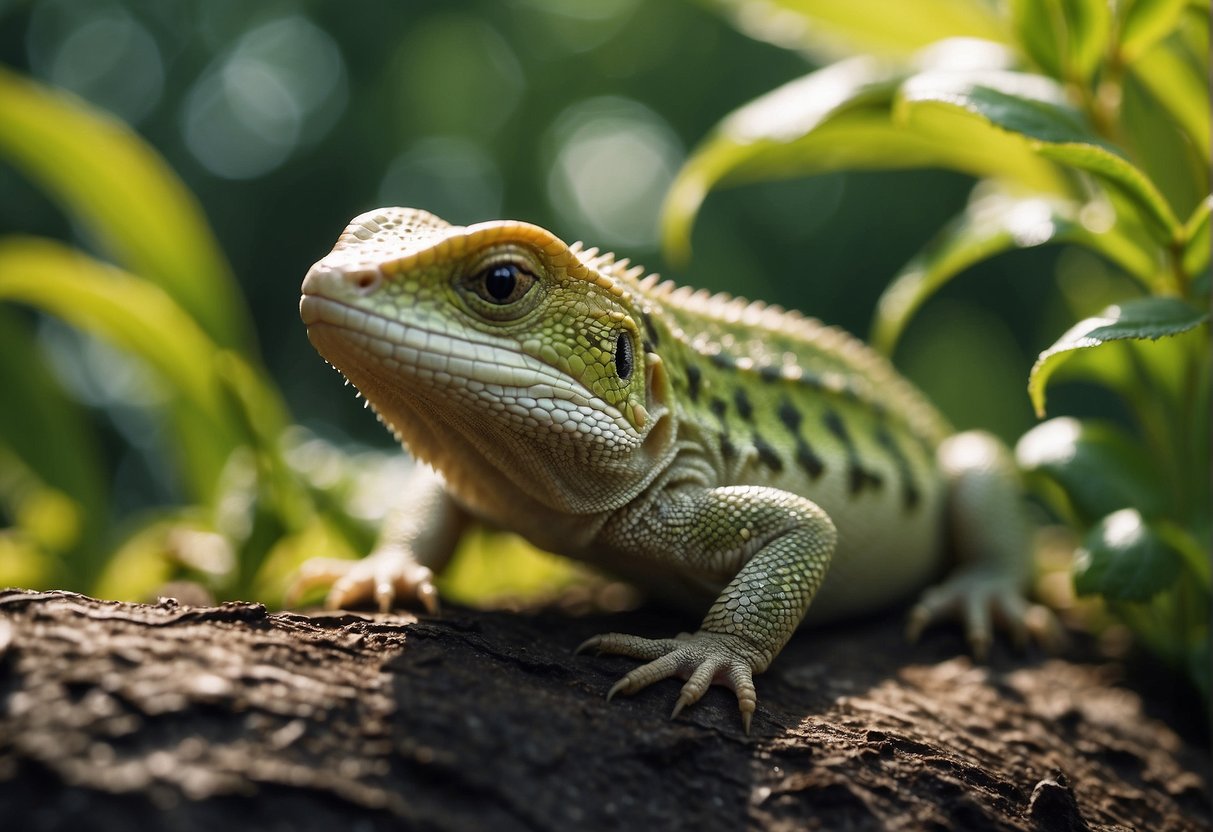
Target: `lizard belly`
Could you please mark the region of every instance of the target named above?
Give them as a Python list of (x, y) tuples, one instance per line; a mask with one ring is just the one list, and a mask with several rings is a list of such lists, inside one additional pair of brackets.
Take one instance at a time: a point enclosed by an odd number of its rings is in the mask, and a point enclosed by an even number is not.
[(824, 581), (807, 613), (806, 621), (811, 624), (867, 613), (908, 599), (940, 575), (947, 559), (943, 531), (942, 488), (934, 487), (912, 511), (905, 511), (895, 498), (875, 495), (843, 502), (822, 504), (838, 529), (838, 544)]

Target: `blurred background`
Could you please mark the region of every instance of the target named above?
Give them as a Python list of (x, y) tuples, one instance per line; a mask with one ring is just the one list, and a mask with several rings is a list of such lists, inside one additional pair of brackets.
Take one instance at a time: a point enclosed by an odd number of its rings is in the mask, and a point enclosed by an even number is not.
[[(692, 260), (674, 269), (658, 251), (658, 215), (665, 191), (691, 148), (729, 111), (812, 67), (807, 58), (746, 37), (704, 4), (674, 0), (509, 0), (361, 0), (350, 5), (284, 0), (255, 4), (226, 0), (0, 0), (0, 62), (84, 98), (130, 124), (162, 154), (200, 201), (249, 302), (263, 358), (299, 422), (384, 446), (390, 440), (310, 349), (296, 314), (297, 287), (309, 264), (326, 253), (350, 217), (383, 204), (423, 207), (457, 224), (506, 217), (538, 222), (562, 237), (616, 250), (678, 281), (780, 302), (865, 336), (879, 292), (942, 223), (961, 209), (973, 181), (964, 175), (941, 171), (842, 173), (731, 190), (711, 196), (695, 229)], [(1023, 381), (1035, 355), (1055, 337), (1067, 313), (1050, 316), (1053, 250), (1019, 252), (984, 266), (988, 278), (960, 281), (915, 321), (896, 359), (963, 426), (982, 424), (1011, 440), (1032, 424)], [(58, 237), (89, 246), (46, 194), (0, 160), (0, 230)], [(126, 503), (171, 499), (145, 459), (130, 461), (116, 499)], [(51, 323), (45, 338), (71, 337)], [(947, 374), (932, 371), (946, 357)]]
[[(881, 291), (968, 206), (975, 178), (945, 169), (846, 171), (710, 190), (692, 229), (690, 256), (671, 259), (659, 241), (662, 203), (681, 168), (730, 112), (825, 63), (855, 53), (907, 59), (925, 44), (957, 34), (992, 37), (1037, 90), (1044, 84), (1078, 100), (1103, 134), (1134, 146), (1179, 216), (1162, 233), (1187, 243), (1194, 272), (1207, 271), (1209, 215), (1176, 232), (1207, 192), (1208, 141), (1207, 86), (1208, 6), (1184, 0), (1117, 5), (1086, 3), (1093, 18), (1058, 22), (1035, 0), (931, 0), (929, 14), (899, 4), (815, 2), (860, 39), (845, 45), (816, 38), (818, 20), (788, 12), (798, 3), (737, 0), (362, 0), (342, 4), (296, 0), (0, 0), (0, 586), (63, 587), (121, 599), (154, 596), (163, 581), (185, 574), (220, 595), (279, 600), (288, 574), (308, 555), (357, 556), (369, 550), (377, 520), (398, 488), (402, 457), (374, 418), (311, 349), (297, 314), (299, 283), (354, 215), (384, 205), (423, 207), (458, 225), (496, 218), (524, 219), (631, 258), (682, 283), (776, 302), (867, 336)], [(982, 426), (1012, 443), (1036, 423), (1025, 387), (1034, 360), (1076, 321), (1129, 294), (1191, 292), (1207, 304), (1208, 282), (1158, 271), (1181, 250), (1134, 231), (1153, 208), (1140, 192), (1110, 201), (1085, 169), (1058, 174), (1061, 215), (1039, 201), (1007, 204), (1046, 213), (1024, 228), (996, 214), (972, 227), (1003, 234), (991, 245), (962, 238), (978, 262), (913, 315), (892, 358), (962, 428)], [(1050, 412), (1134, 423), (1122, 404), (1138, 380), (1105, 373), (1050, 391)], [(465, 599), (548, 583), (562, 568), (540, 559), (521, 569), (498, 550), (443, 588)], [(1092, 468), (1072, 481), (1104, 483), (1103, 462), (1113, 458), (1123, 485), (1080, 503), (1079, 532), (1113, 509), (1137, 503), (1120, 433), (1108, 454), (1103, 432)], [(1110, 207), (1128, 221), (1088, 249), (1037, 245)], [(1145, 425), (1165, 445), (1173, 412)], [(795, 130), (796, 113), (783, 109), (767, 127)], [(1183, 305), (1176, 333), (1199, 322), (1199, 311)], [(1135, 49), (1144, 80), (1121, 77)], [(1194, 369), (1185, 388), (1207, 395), (1207, 380)], [(1092, 44), (1080, 60), (1066, 52), (1081, 36)], [(1151, 90), (1188, 131), (1179, 130), (1144, 90)], [(1031, 133), (1036, 116), (998, 127)], [(1207, 537), (1207, 515), (1195, 501), (1196, 528)]]

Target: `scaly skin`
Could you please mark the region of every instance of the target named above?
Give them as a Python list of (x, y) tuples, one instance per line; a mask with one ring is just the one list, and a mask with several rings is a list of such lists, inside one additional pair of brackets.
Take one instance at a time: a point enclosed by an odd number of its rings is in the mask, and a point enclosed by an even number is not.
[(419, 209), (385, 208), (357, 217), (304, 281), (301, 314), (315, 348), (354, 384), (405, 447), (436, 471), (421, 470), (406, 507), (388, 523), (377, 549), (362, 562), (322, 560), (306, 565), (295, 589), (333, 581), (328, 602), (335, 607), (372, 597), (385, 609), (398, 600), (437, 604), (431, 575), (446, 562), (466, 526), (474, 520), (518, 532), (542, 548), (594, 563), (672, 600), (711, 607), (696, 633), (659, 641), (613, 633), (592, 638), (581, 646), (645, 660), (607, 694), (631, 693), (671, 675), (686, 679), (674, 715), (717, 682), (735, 690), (747, 733), (757, 704), (752, 675), (768, 667), (812, 607), (811, 620), (858, 614), (892, 603), (922, 588), (941, 570), (949, 541), (962, 563), (954, 577), (926, 593), (910, 615), (911, 636), (942, 615), (960, 613), (978, 653), (990, 642), (992, 615), (1006, 621), (1019, 641), (1026, 636), (1027, 607), (1020, 594), (1026, 578), (1028, 530), (1019, 507), (1015, 473), (1005, 449), (984, 433), (955, 434), (933, 407), (880, 357), (844, 332), (780, 309), (674, 287), (608, 254), (567, 245), (537, 226), (507, 220), (457, 228)]

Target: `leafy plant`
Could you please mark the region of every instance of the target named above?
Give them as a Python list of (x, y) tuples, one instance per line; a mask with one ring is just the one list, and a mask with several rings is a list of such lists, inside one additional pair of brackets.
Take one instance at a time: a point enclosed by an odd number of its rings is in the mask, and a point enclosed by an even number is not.
[[(111, 263), (51, 239), (14, 236), (0, 238), (0, 300), (35, 308), (89, 338), (72, 355), (81, 360), (105, 345), (114, 348), (105, 369), (127, 365), (145, 425), (160, 438), (141, 449), (149, 464), (166, 478), (172, 505), (131, 517), (110, 508), (113, 464), (100, 453), (96, 422), (55, 380), (46, 354), (57, 338), (40, 337), (30, 316), (0, 307), (0, 381), (12, 406), (0, 408), (0, 509), (11, 521), (0, 533), (0, 583), (88, 590), (103, 597), (143, 598), (170, 577), (185, 572), (224, 597), (280, 591), (284, 574), (306, 554), (365, 551), (372, 531), (347, 504), (355, 471), (348, 459), (294, 430), (278, 391), (259, 364), (249, 315), (224, 257), (192, 196), (155, 153), (125, 126), (80, 102), (0, 69), (0, 153), (57, 201)], [(329, 461), (319, 476), (318, 457)]]
[(1084, 537), (1073, 567), (1077, 593), (1100, 596), (1150, 649), (1187, 673), (1207, 696), (1210, 684), (1209, 361), (1210, 141), (1208, 73), (1209, 13), (1208, 4), (1175, 0), (1009, 0), (998, 8), (981, 0), (925, 0), (911, 4), (806, 0), (719, 0), (713, 3), (752, 35), (835, 62), (762, 96), (727, 115), (693, 153), (670, 189), (663, 215), (664, 245), (673, 258), (687, 257), (694, 218), (710, 191), (728, 185), (796, 177), (840, 169), (951, 168), (979, 178), (968, 207), (895, 277), (880, 300), (871, 340), (890, 353), (912, 316), (935, 292), (972, 265), (1010, 250), (1057, 243), (1089, 249), (1127, 277), (1133, 289), (1104, 308), (1074, 309), (1082, 319), (1041, 353), (1028, 378), (1028, 395), (1042, 418), (1049, 381), (1065, 378), (1102, 386), (1125, 400), (1132, 427), (1063, 417), (1038, 425), (1018, 442), (1018, 458), (1042, 496)]

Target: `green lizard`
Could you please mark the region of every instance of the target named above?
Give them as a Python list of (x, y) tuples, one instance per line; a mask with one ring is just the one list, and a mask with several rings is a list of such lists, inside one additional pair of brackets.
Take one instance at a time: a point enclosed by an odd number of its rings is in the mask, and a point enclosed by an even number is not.
[(975, 652), (985, 651), (995, 617), (1021, 642), (1033, 628), (1021, 593), (1027, 580), (1029, 535), (1009, 454), (995, 438), (979, 432), (955, 434), (941, 415), (879, 355), (843, 331), (771, 306), (675, 287), (613, 255), (564, 243), (544, 228), (509, 220), (457, 227), (421, 210), (385, 208), (358, 216), (304, 279), (300, 310), (313, 345), (358, 389), (397, 438), (423, 463), (405, 508), (389, 519), (374, 553), (362, 561), (319, 559), (306, 563), (295, 589), (332, 582), (328, 600), (333, 607), (373, 598), (385, 609), (399, 599), (437, 608), (432, 576), (448, 560), (462, 532), (473, 520), (518, 532), (542, 549), (588, 561), (675, 601), (711, 606), (696, 633), (657, 641), (616, 633), (593, 637), (579, 647), (626, 655), (645, 661), (611, 688), (608, 698), (675, 676), (686, 679), (673, 713), (698, 700), (713, 682), (734, 690), (747, 733), (757, 704), (752, 675), (767, 668), (801, 622), (862, 613), (906, 598), (941, 574), (951, 548), (961, 567), (911, 609), (910, 637), (943, 615), (960, 614)]

